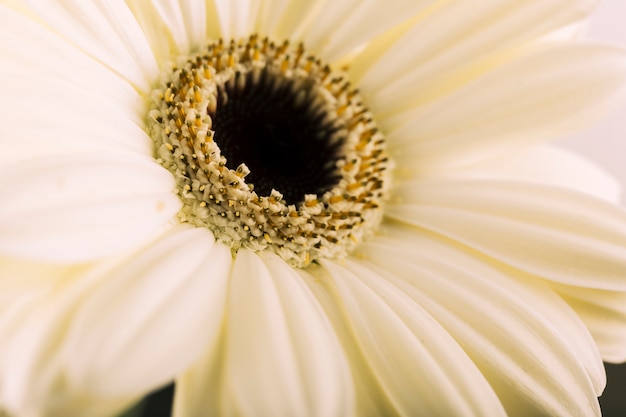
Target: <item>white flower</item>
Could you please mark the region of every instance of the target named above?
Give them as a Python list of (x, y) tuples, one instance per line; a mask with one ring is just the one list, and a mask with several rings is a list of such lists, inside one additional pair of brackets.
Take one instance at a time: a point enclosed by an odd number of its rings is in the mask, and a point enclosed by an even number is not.
[[(626, 54), (617, 48), (573, 42), (573, 34), (597, 3), (591, 0), (343, 1), (229, 0), (36, 0), (23, 2), (6, 0), (0, 3), (0, 142), (0, 409), (13, 416), (105, 416), (118, 414), (152, 390), (176, 381), (173, 416), (461, 416), (600, 415), (597, 399), (606, 384), (602, 362), (626, 360), (626, 213), (614, 204), (618, 187), (603, 172), (574, 155), (541, 144), (591, 124), (626, 92)], [(199, 193), (204, 183), (190, 180), (195, 152), (181, 141), (156, 120), (164, 114), (182, 130), (192, 104), (177, 113), (151, 113), (167, 95), (168, 61), (193, 53), (210, 41), (247, 39), (254, 34), (299, 44), (347, 77), (369, 111), (378, 125), (395, 168), (379, 197), (387, 199), (367, 227), (329, 252), (305, 250), (297, 263), (290, 255), (328, 237), (333, 223), (321, 223), (322, 235), (279, 247), (270, 233), (248, 234), (250, 245), (232, 238), (242, 223), (229, 223), (227, 233), (213, 212), (227, 206)], [(360, 211), (351, 206), (332, 208), (324, 206), (329, 218)], [(252, 225), (269, 232), (273, 223), (266, 219)], [(294, 219), (284, 230), (308, 230)], [(343, 103), (343, 91), (325, 100)], [(350, 180), (331, 189), (352, 190)], [(177, 169), (170, 154), (186, 162)], [(380, 178), (373, 174), (363, 181), (369, 185)], [(209, 221), (198, 221), (208, 207)], [(337, 106), (332, 121), (342, 118)]]

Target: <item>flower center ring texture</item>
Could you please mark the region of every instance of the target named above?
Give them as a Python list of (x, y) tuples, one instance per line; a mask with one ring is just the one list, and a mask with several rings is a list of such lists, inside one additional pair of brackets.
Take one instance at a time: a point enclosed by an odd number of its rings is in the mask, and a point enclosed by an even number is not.
[(385, 148), (385, 140), (358, 94), (346, 78), (313, 56), (306, 54), (302, 45), (292, 46), (286, 41), (281, 44), (254, 35), (226, 44), (223, 40), (212, 41), (198, 53), (179, 58), (164, 69), (158, 84), (151, 96), (148, 130), (156, 145), (157, 160), (174, 175), (183, 206), (178, 214), (180, 221), (211, 229), (216, 237), (236, 251), (241, 247), (272, 251), (294, 266), (303, 267), (318, 259), (344, 257), (376, 228), (382, 218), (382, 206), (389, 188), (391, 163)]

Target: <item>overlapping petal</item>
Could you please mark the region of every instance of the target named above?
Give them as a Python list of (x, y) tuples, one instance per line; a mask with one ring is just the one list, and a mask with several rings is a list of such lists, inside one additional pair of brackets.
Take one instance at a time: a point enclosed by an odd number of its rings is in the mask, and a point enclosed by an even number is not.
[(220, 344), (212, 346), (197, 363), (178, 378), (173, 416), (182, 417), (195, 417), (219, 415), (274, 416), (351, 416), (354, 402), (351, 376), (343, 352), (323, 311), (313, 295), (295, 271), (274, 254), (255, 254), (247, 250), (241, 250), (236, 258), (229, 287), (226, 330)]
[(408, 29), (371, 48), (376, 51), (367, 51), (362, 59), (357, 58), (351, 73), (368, 99), (372, 108), (379, 117), (414, 107), (416, 103), (423, 103), (457, 88), (493, 66), (501, 63), (503, 56), (509, 56), (522, 45), (533, 41), (557, 29), (578, 21), (589, 15), (599, 1), (595, 0), (527, 0), (522, 2), (514, 0), (470, 0), (466, 1), (440, 1)]
[(151, 80), (156, 79), (159, 69), (155, 56), (145, 35), (137, 20), (124, 0), (98, 0), (91, 2), (76, 0), (51, 0), (27, 1), (33, 12), (56, 32), (78, 48), (118, 74), (144, 93), (148, 93), (151, 88)]
[(608, 362), (619, 363), (626, 362), (626, 292), (593, 289), (554, 284), (554, 288), (576, 312), (584, 322), (593, 336), (604, 360)]
[[(232, 1), (224, 0), (214, 0), (215, 6), (220, 20), (222, 31), (222, 36), (228, 39), (248, 36), (255, 25), (258, 11), (264, 1), (258, 0), (236, 0)], [(280, 16), (281, 8), (285, 2), (276, 2), (278, 7), (275, 11), (276, 15)], [(272, 5), (273, 1), (265, 2)], [(307, 2), (311, 4), (316, 2)]]
[(174, 55), (181, 54), (187, 51), (196, 49), (204, 43), (206, 39), (219, 38), (223, 32), (215, 3), (211, 1), (145, 0), (128, 0), (128, 4), (143, 30), (155, 55), (161, 63)]
[[(299, 27), (278, 34), (282, 37), (294, 37), (301, 38), (309, 48), (328, 61), (337, 62), (362, 50), (377, 35), (409, 19), (433, 4), (433, 0), (392, 0), (383, 2), (352, 0), (339, 1), (319, 1), (306, 16), (301, 19)], [(293, 9), (301, 3), (294, 2)]]
[(140, 114), (141, 98), (131, 86), (102, 65), (33, 20), (3, 7), (0, 14), (0, 35), (4, 41), (0, 45), (0, 52), (5, 59), (0, 70), (0, 76), (3, 80), (3, 95), (9, 106), (5, 106), (0, 114), (0, 143), (7, 151), (0, 154), (0, 165), (41, 157), (50, 158), (74, 153), (95, 152), (131, 153), (145, 155), (150, 153), (151, 141), (140, 125), (142, 121)]
[[(176, 377), (175, 417), (238, 416), (457, 415), (599, 415), (597, 400), (605, 384), (601, 359), (624, 360), (626, 214), (614, 206), (618, 188), (606, 175), (576, 157), (550, 148), (519, 152), (522, 146), (559, 137), (593, 121), (626, 93), (626, 55), (617, 48), (554, 42), (528, 45), (586, 17), (597, 0), (392, 0), (386, 1), (198, 0), (26, 0), (30, 8), (0, 5), (0, 53), (5, 58), (0, 73), (10, 105), (0, 116), (0, 143), (13, 151), (0, 157), (0, 269), (8, 274), (0, 282), (0, 403), (15, 414), (108, 416)], [(382, 234), (360, 247), (360, 256), (296, 271), (273, 254), (229, 251), (206, 230), (181, 227), (174, 216), (180, 207), (171, 176), (154, 162), (144, 125), (143, 102), (168, 57), (197, 48), (208, 38), (237, 38), (256, 33), (303, 43), (334, 66), (353, 65), (348, 69), (383, 128), (400, 169)], [(34, 261), (29, 266), (7, 255)]]
[[(417, 415), (440, 416), (490, 416), (505, 415), (499, 401), (476, 367), (454, 340), (422, 307), (377, 273), (352, 261), (346, 261), (345, 267), (331, 262), (323, 262), (333, 279), (334, 284), (355, 342), (359, 346), (381, 389), (388, 398), (398, 415), (407, 417)], [(442, 402), (439, 392), (446, 392), (446, 398)]]
[(416, 181), (402, 184), (394, 192), (394, 203), (387, 208), (386, 213), (390, 218), (435, 232), (460, 242), (514, 267), (556, 282), (598, 289), (626, 290), (623, 273), (626, 269), (626, 212), (613, 204), (574, 191), (544, 185), (502, 180)]
[[(483, 373), (504, 404), (509, 415), (576, 415), (580, 416), (599, 415), (600, 411), (595, 397), (603, 391), (605, 381), (602, 364), (598, 351), (586, 328), (573, 311), (546, 285), (530, 277), (525, 277), (469, 251), (423, 233), (408, 231), (395, 226), (385, 229), (389, 236), (376, 239), (362, 247), (361, 254), (366, 260), (363, 269), (372, 269), (388, 282), (424, 308), (452, 335)], [(564, 385), (562, 381), (576, 381), (576, 385)]]
[[(13, 104), (0, 114), (0, 142), (4, 148), (10, 147), (11, 151), (0, 154), (0, 166), (36, 158), (50, 158), (88, 152), (125, 153), (140, 155), (148, 155), (151, 151), (152, 142), (146, 133), (132, 118), (127, 116), (130, 106), (119, 105), (105, 98), (105, 89), (89, 91), (69, 80), (60, 80), (54, 77), (46, 78), (33, 77), (27, 74), (8, 74), (0, 69), (0, 75), (12, 81), (12, 85), (4, 93), (4, 97)], [(79, 114), (76, 110), (77, 103), (82, 108)], [(63, 129), (63, 134), (58, 134), (56, 129)], [(42, 92), (42, 85), (46, 85), (45, 92)]]
[[(257, 255), (247, 250), (240, 250), (235, 261), (229, 291), (227, 328), (224, 351), (223, 381), (208, 389), (215, 389), (218, 385), (222, 392), (222, 409), (220, 415), (273, 416), (341, 416), (350, 415), (354, 406), (351, 376), (341, 349), (330, 325), (318, 303), (293, 269), (275, 255), (269, 254)], [(198, 404), (194, 415), (201, 415), (203, 404)]]
[(25, 258), (62, 262), (82, 262), (131, 249), (149, 241), (159, 235), (173, 219), (181, 204), (174, 192), (174, 181), (171, 175), (150, 158), (133, 155), (88, 153), (70, 155), (63, 157), (34, 159), (3, 167), (0, 171), (0, 230), (0, 253)]
[(3, 378), (0, 393), (4, 404), (13, 409), (45, 416), (64, 415), (109, 416), (127, 406), (139, 396), (170, 380), (198, 358), (215, 338), (221, 328), (231, 256), (227, 248), (216, 243), (207, 230), (180, 227), (137, 253), (84, 268), (66, 276), (64, 283), (23, 291), (2, 310), (10, 319), (0, 324), (0, 332), (3, 341), (0, 368)]
[[(139, 112), (143, 104), (139, 96), (130, 85), (107, 68), (43, 25), (9, 8), (0, 5), (0, 32), (3, 42), (0, 43), (0, 50), (4, 59), (0, 70), (3, 76), (3, 87), (7, 93), (16, 94), (21, 92), (23, 96), (46, 96), (47, 89), (56, 84), (68, 87), (73, 86), (70, 91), (80, 90), (93, 95), (91, 100), (102, 103), (115, 104), (126, 112), (129, 120), (140, 121)], [(12, 77), (18, 75), (23, 82), (16, 82)]]
[(198, 47), (198, 39), (223, 37), (227, 40), (249, 36), (252, 32), (269, 36), (280, 42), (284, 39), (304, 41), (307, 48), (330, 61), (337, 61), (363, 48), (372, 38), (426, 8), (433, 0), (410, 1), (404, 0), (394, 0), (384, 3), (370, 1), (366, 2), (353, 0), (338, 2), (322, 0), (303, 2), (284, 0), (231, 0), (198, 1), (155, 0), (148, 2), (130, 0), (131, 7), (151, 41), (153, 48), (161, 57), (171, 43), (176, 46), (173, 51), (184, 51)]
[(420, 165), (422, 170), (443, 170), (492, 158), (506, 152), (518, 151), (521, 147), (557, 139), (589, 125), (615, 106), (626, 95), (626, 54), (620, 48), (587, 44), (544, 44), (540, 47), (533, 48), (463, 87), (459, 88), (435, 101), (414, 107), (402, 114), (383, 119), (382, 124), (387, 128), (390, 150), (399, 166)]
[[(75, 268), (65, 272), (62, 277), (58, 276), (59, 267), (49, 267), (46, 275), (57, 279), (34, 286), (16, 285), (15, 280), (2, 280), (0, 288), (3, 293), (7, 291), (13, 297), (2, 300), (0, 327), (0, 401), (4, 410), (15, 415), (53, 416), (60, 415), (88, 415), (96, 417), (108, 417), (129, 405), (136, 398), (126, 395), (105, 401), (84, 391), (81, 387), (68, 387), (63, 380), (64, 370), (63, 348), (64, 338), (74, 307), (97, 285), (97, 277), (81, 276), (82, 270)], [(22, 277), (28, 279), (32, 268), (25, 266), (17, 266), (15, 272), (27, 275)]]
[(204, 229), (180, 227), (162, 237), (149, 247), (109, 271), (98, 288), (75, 312), (72, 325), (65, 341), (68, 364), (67, 378), (72, 385), (89, 387), (90, 391), (105, 397), (141, 394), (169, 381), (199, 357), (210, 343), (214, 342), (222, 325), (228, 277), (230, 272), (231, 257), (228, 248), (215, 242), (211, 233)]
[[(583, 157), (571, 151), (554, 146), (545, 145), (532, 147), (521, 151), (484, 161), (464, 168), (433, 174), (433, 178), (446, 179), (486, 180), (484, 179), (515, 181), (548, 185), (577, 191), (615, 203), (619, 202), (622, 191), (620, 183), (602, 168)], [(406, 168), (402, 170), (402, 176), (419, 179), (419, 175)]]

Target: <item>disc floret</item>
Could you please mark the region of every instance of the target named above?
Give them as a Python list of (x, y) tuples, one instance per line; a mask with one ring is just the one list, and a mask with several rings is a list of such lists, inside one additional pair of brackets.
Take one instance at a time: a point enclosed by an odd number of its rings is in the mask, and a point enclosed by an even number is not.
[(149, 116), (149, 132), (155, 142), (157, 160), (174, 175), (183, 206), (178, 215), (180, 221), (209, 228), (217, 238), (236, 251), (243, 246), (257, 251), (271, 250), (294, 266), (303, 267), (319, 258), (343, 258), (379, 224), (389, 181), (390, 164), (383, 137), (355, 90), (342, 74), (336, 73), (313, 56), (306, 54), (302, 45), (279, 44), (254, 36), (227, 44), (220, 40), (211, 42), (198, 53), (176, 60), (163, 73), (158, 87), (152, 92)]

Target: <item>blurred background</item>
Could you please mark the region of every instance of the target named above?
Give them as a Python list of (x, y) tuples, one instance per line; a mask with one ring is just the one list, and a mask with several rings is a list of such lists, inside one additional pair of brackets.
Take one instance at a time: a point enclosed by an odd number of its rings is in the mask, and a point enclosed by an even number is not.
[[(574, 150), (586, 156), (601, 165), (615, 177), (619, 179), (626, 191), (626, 102), (621, 108), (595, 127), (570, 138), (565, 139), (561, 143), (564, 147)], [(586, 38), (598, 40), (619, 45), (626, 49), (626, 0), (604, 0), (590, 22), (587, 31)], [(622, 193), (622, 205), (626, 207), (626, 193)]]
[[(620, 109), (598, 125), (571, 138), (567, 138), (560, 143), (563, 147), (573, 150), (591, 159), (603, 167), (621, 182), (624, 191), (626, 191), (626, 102)], [(604, 0), (594, 17), (590, 22), (587, 34), (588, 38), (616, 44), (626, 48), (626, 0)], [(614, 365), (606, 364), (608, 380), (607, 387), (600, 401), (604, 417), (626, 417), (626, 365)], [(622, 205), (626, 208), (626, 192), (622, 192)]]

